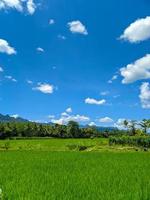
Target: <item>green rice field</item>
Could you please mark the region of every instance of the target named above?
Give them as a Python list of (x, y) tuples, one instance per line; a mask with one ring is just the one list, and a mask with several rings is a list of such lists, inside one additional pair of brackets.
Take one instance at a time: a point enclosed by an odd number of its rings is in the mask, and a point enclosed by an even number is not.
[[(7, 150), (4, 148), (6, 141), (0, 141), (0, 199), (15, 200), (93, 200), (150, 200), (150, 156), (149, 152), (123, 151), (105, 151), (107, 144), (106, 140), (99, 141), (99, 139), (93, 140), (80, 139), (78, 140), (73, 139), (65, 140), (54, 139), (50, 140), (16, 140), (10, 141), (9, 147)], [(79, 151), (74, 149), (73, 151), (67, 148), (68, 142), (72, 144), (77, 144), (90, 146), (95, 145), (105, 147), (103, 151)]]

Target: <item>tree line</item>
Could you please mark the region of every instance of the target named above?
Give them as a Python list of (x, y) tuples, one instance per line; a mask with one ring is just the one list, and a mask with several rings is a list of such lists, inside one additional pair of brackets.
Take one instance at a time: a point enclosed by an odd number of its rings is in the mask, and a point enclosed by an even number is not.
[(126, 131), (121, 131), (117, 129), (107, 130), (100, 130), (96, 127), (89, 127), (91, 126), (83, 127), (81, 128), (77, 122), (71, 121), (66, 125), (52, 124), (45, 124), (30, 122), (0, 122), (0, 139), (10, 138), (15, 137), (46, 137), (65, 138), (83, 138), (102, 137), (109, 137), (109, 135), (121, 135), (126, 133)]
[(0, 139), (10, 138), (15, 137), (45, 137), (66, 138), (85, 138), (104, 137), (106, 138), (112, 136), (117, 136), (119, 137), (125, 135), (140, 135), (147, 134), (147, 132), (150, 127), (150, 120), (144, 120), (139, 123), (137, 127), (137, 121), (130, 121), (124, 120), (123, 124), (126, 129), (124, 130), (114, 129), (110, 129), (100, 130), (96, 127), (95, 126), (91, 127), (89, 126), (82, 128), (81, 128), (77, 122), (71, 121), (66, 125), (52, 124), (44, 124), (32, 122), (0, 122)]
[(147, 134), (149, 129), (150, 129), (150, 119), (143, 119), (142, 121), (130, 120), (124, 120), (122, 124), (127, 131), (129, 135), (136, 136), (134, 135), (140, 134), (138, 135), (142, 134), (140, 135), (145, 134)]

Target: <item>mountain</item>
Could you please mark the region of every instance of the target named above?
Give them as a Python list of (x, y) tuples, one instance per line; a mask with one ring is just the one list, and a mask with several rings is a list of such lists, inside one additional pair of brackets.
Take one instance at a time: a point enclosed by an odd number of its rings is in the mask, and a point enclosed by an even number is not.
[[(18, 117), (16, 118), (9, 115), (6, 115), (0, 114), (0, 122), (29, 122), (29, 120), (21, 118), (22, 117)], [(95, 126), (96, 129), (100, 131), (104, 131), (109, 130), (107, 131), (119, 130), (117, 128), (113, 127), (107, 127)], [(87, 128), (91, 126), (88, 125), (80, 125), (80, 128)], [(50, 122), (48, 123), (41, 123), (44, 124), (54, 125), (54, 124)]]
[[(105, 131), (108, 130), (108, 131), (119, 130), (115, 127), (108, 127), (98, 126), (94, 126), (97, 130), (101, 131)], [(86, 125), (80, 125), (80, 128), (87, 128), (92, 126)]]
[(10, 117), (12, 116), (0, 114), (0, 122), (27, 122), (29, 121), (20, 117), (14, 118), (16, 117)]

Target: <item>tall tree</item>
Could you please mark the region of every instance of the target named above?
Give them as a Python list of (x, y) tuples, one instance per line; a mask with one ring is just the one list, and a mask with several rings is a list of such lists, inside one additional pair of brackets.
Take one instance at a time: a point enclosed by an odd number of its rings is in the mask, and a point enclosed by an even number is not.
[(80, 131), (79, 124), (77, 122), (73, 121), (69, 121), (67, 127), (67, 135), (72, 137), (76, 138), (80, 137), (81, 132)]
[(145, 134), (147, 133), (147, 131), (150, 127), (150, 120), (144, 119), (138, 124), (142, 127), (142, 128)]

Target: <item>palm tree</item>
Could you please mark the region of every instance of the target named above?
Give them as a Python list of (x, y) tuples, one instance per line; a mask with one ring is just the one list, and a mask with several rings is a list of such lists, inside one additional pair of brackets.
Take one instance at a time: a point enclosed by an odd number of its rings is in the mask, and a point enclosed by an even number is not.
[(138, 124), (142, 127), (142, 128), (145, 134), (147, 134), (147, 129), (150, 128), (150, 120), (144, 119)]
[(130, 125), (128, 125), (131, 131), (132, 136), (133, 135), (136, 135), (136, 127), (137, 123), (136, 120), (131, 120), (128, 124)]
[(125, 128), (130, 130), (131, 134), (131, 135), (135, 135), (136, 133), (136, 128), (137, 122), (135, 120), (131, 120), (129, 121), (125, 120), (124, 119), (123, 124)]
[(126, 119), (125, 121), (124, 119), (123, 124), (126, 129), (128, 129), (128, 125), (129, 123)]

